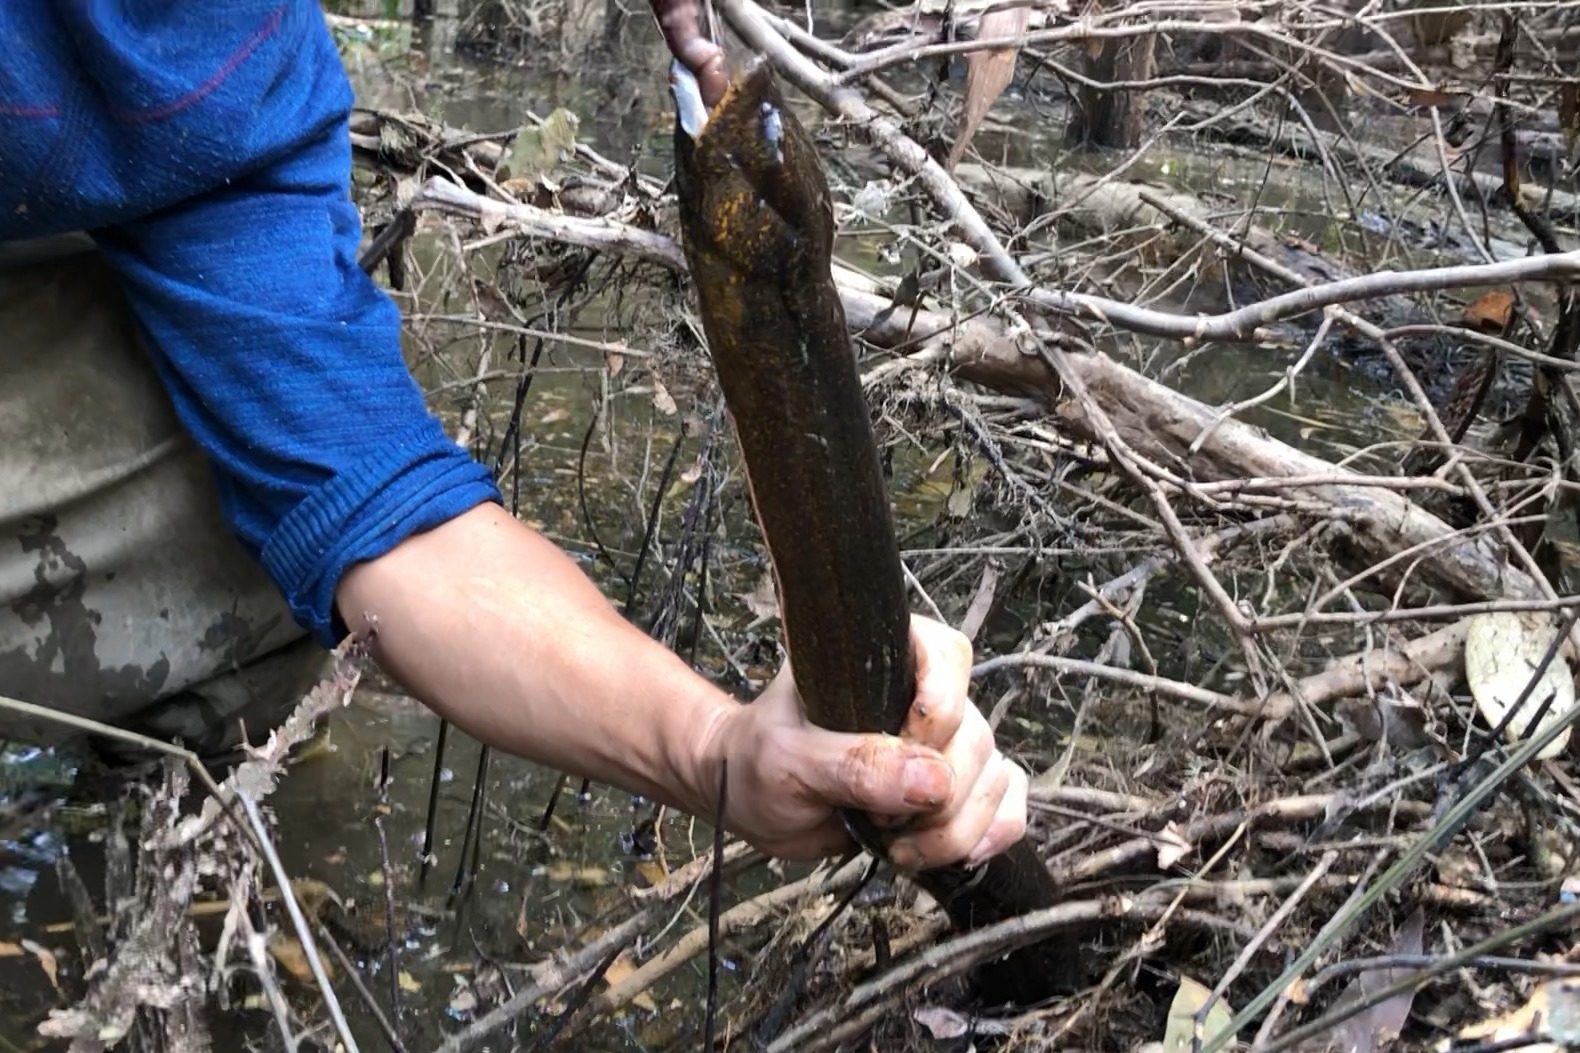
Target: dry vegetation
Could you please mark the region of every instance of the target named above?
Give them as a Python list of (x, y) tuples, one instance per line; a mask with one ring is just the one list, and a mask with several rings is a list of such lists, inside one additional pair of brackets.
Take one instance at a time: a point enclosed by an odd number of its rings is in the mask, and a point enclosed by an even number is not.
[[(649, 1021), (652, 994), (714, 946), (728, 946), (745, 973), (720, 1009), (720, 1043), (777, 1050), (1029, 1048), (1190, 1047), (1193, 1011), (1206, 1049), (1232, 1013), (1237, 1041), (1260, 1049), (1377, 1048), (1402, 1027), (1404, 1047), (1486, 1050), (1559, 1042), (1569, 1002), (1580, 783), (1563, 725), (1573, 719), (1575, 435), (1580, 256), (1580, 16), (1559, 3), (1341, 8), (1301, 3), (1140, 3), (1081, 11), (1041, 3), (983, 15), (980, 3), (886, 13), (831, 43), (747, 0), (718, 0), (718, 14), (828, 116), (846, 229), (888, 239), (882, 274), (838, 269), (881, 440), (891, 453), (917, 607), (963, 628), (981, 647), (977, 699), (1035, 775), (1034, 836), (1070, 895), (1064, 907), (947, 939), (937, 911), (895, 874), (832, 865), (752, 899), (725, 898), (710, 941), (706, 856), (641, 891), (440, 1047), (458, 1053), (510, 1025), (524, 1048), (563, 1048), (615, 1016)], [(417, 236), (388, 250), (424, 383), (525, 509), (542, 472), (577, 472), (581, 499), (530, 513), (584, 552), (627, 613), (733, 685), (756, 683), (773, 661), (771, 608), (756, 551), (738, 528), (745, 499), (695, 321), (665, 186), (579, 144), (558, 115), (490, 140), (408, 114), (368, 110), (355, 125), (370, 229)], [(1136, 127), (1132, 149), (1011, 170), (960, 147), (961, 91), (936, 79), (940, 56), (1015, 37), (1017, 52), (1022, 101), (991, 110), (975, 144), (999, 143), (1039, 105), (1087, 129)], [(195, 951), (176, 910), (153, 899), (166, 947), (122, 926), (100, 935), (109, 964), (59, 1029), (125, 1018), (127, 972), (152, 959), (224, 992), (229, 968), (272, 974), (239, 910), (229, 949)], [(975, 1011), (964, 980), (975, 961), (1097, 918), (1092, 986), (1076, 997), (1017, 1013)], [(148, 828), (140, 870), (223, 861), (195, 883), (253, 901), (277, 879), (245, 836), (171, 855)], [(1262, 185), (1222, 190), (1138, 179), (1171, 144), (1238, 153), (1266, 171)], [(1496, 729), (1475, 703), (1493, 673), (1466, 661), (1466, 638), (1489, 632), (1523, 705)], [(565, 431), (532, 400), (556, 369), (574, 373), (599, 406), (585, 430)], [(1264, 389), (1215, 405), (1193, 399), (1189, 382), (1261, 356), (1278, 364)], [(1366, 429), (1319, 404), (1318, 370), (1394, 396)], [(464, 24), (497, 49), (567, 13), (500, 4)], [(179, 990), (165, 985), (166, 1008), (142, 1016), (141, 1049), (194, 1049)], [(965, 95), (980, 118), (1003, 85), (975, 64)], [(670, 1048), (695, 1048), (704, 1012), (688, 998)], [(729, 872), (765, 863), (730, 845)], [(1329, 209), (1313, 241), (1309, 201)], [(1293, 171), (1307, 205), (1285, 205)]]

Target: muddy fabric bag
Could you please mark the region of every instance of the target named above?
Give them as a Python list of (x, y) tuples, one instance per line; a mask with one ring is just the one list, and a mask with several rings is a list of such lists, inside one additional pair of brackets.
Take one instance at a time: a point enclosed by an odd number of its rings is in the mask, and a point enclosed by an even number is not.
[[(187, 744), (205, 754), (237, 743), (242, 723), (254, 741), (266, 733), (324, 670), (326, 654), (295, 621), (276, 587), (244, 551), (220, 515), (209, 464), (182, 428), (143, 347), (115, 275), (85, 236), (0, 245), (0, 694)], [(62, 742), (73, 733), (48, 721), (21, 721), (0, 711), (0, 736), (47, 744)]]

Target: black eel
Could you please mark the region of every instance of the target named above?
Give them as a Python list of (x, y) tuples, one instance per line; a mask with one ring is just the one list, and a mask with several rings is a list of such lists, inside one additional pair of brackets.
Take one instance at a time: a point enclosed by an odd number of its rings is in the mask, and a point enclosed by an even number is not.
[[(781, 619), (793, 675), (814, 724), (841, 732), (900, 733), (915, 695), (915, 670), (909, 637), (910, 612), (886, 486), (831, 263), (835, 228), (831, 199), (820, 159), (810, 138), (784, 101), (770, 67), (755, 57), (734, 74), (722, 99), (708, 110), (685, 66), (677, 61), (670, 76), (677, 106), (676, 183), (684, 250), (698, 294), (704, 331), (744, 459), (749, 489), (778, 584)], [(917, 872), (914, 877), (944, 908), (957, 930), (969, 930), (1057, 903), (1059, 890), (1028, 840), (980, 867), (949, 866)], [(1081, 979), (1079, 943), (1066, 934), (1010, 954), (978, 971), (978, 989), (990, 999), (1025, 1005), (1071, 989)], [(892, 835), (863, 815), (844, 816), (860, 844), (877, 854)]]

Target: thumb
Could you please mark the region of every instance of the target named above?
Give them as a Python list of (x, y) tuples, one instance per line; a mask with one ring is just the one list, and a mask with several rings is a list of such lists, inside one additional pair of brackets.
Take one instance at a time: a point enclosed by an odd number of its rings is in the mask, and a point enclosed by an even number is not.
[(813, 795), (827, 806), (851, 808), (887, 816), (906, 816), (934, 812), (953, 797), (954, 771), (940, 752), (893, 736), (839, 734), (823, 731), (813, 731), (819, 741), (813, 747), (800, 779)]

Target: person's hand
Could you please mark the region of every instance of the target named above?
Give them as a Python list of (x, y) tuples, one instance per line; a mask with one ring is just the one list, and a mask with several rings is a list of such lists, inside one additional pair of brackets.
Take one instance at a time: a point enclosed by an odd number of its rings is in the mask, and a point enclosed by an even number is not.
[(1022, 839), (1026, 822), (1027, 776), (997, 750), (985, 716), (966, 698), (973, 650), (965, 636), (938, 622), (915, 616), (911, 627), (917, 667), (917, 694), (901, 736), (849, 735), (820, 730), (809, 722), (787, 664), (754, 703), (723, 708), (701, 736), (697, 777), (708, 800), (716, 800), (720, 759), (729, 761), (725, 826), (773, 857), (810, 860), (841, 853), (851, 840), (832, 808), (848, 807), (911, 824), (889, 849), (892, 862), (906, 868), (925, 868), (960, 862), (977, 865)]

